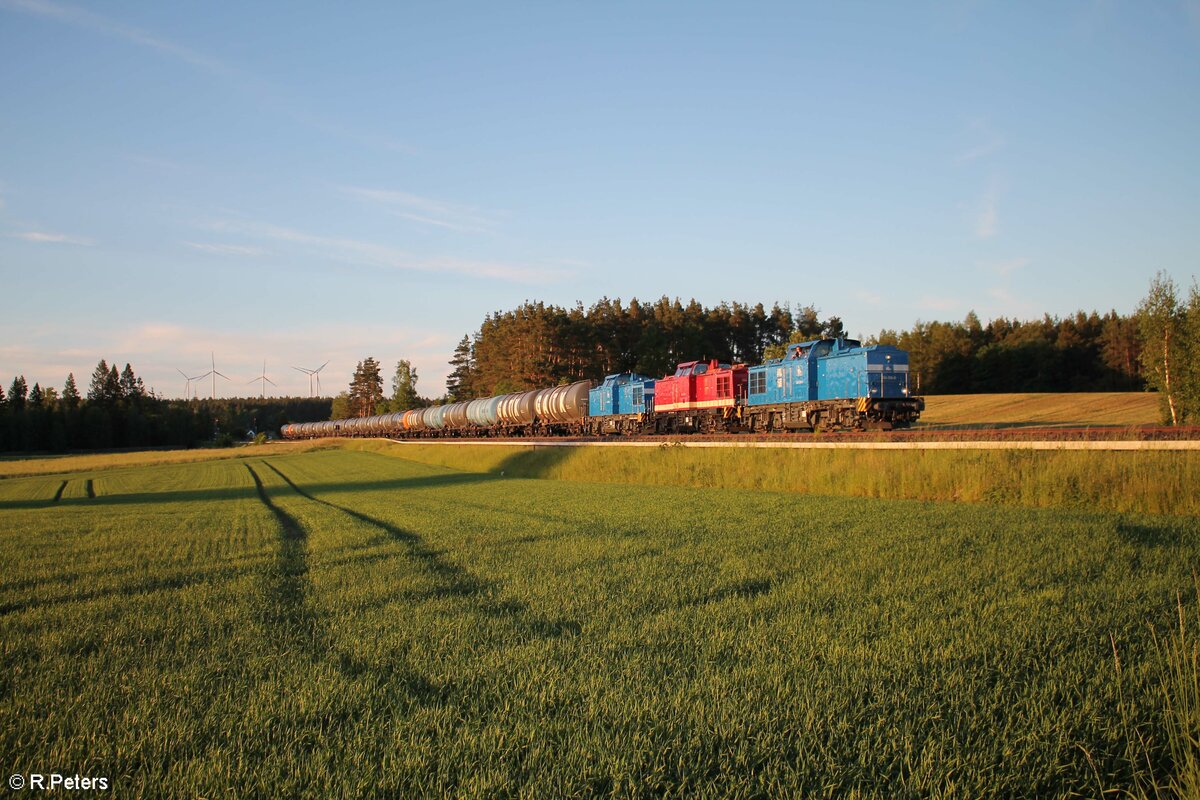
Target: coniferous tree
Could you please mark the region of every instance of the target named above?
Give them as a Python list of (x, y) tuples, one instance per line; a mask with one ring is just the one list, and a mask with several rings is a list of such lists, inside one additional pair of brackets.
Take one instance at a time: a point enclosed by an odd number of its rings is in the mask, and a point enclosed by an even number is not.
[(372, 357), (368, 357), (357, 364), (350, 388), (349, 396), (352, 412), (355, 416), (364, 417), (374, 415), (383, 398), (383, 380), (380, 372), (379, 363)]
[(453, 357), (449, 363), (454, 368), (447, 379), (446, 386), (448, 399), (452, 402), (457, 402), (472, 395), (471, 379), (474, 364), (473, 351), (469, 336), (465, 335), (455, 349)]
[(65, 382), (62, 396), (62, 400), (65, 407), (70, 410), (77, 408), (81, 399), (77, 388), (73, 373), (69, 373)]
[(87, 396), (88, 400), (97, 403), (103, 403), (107, 401), (106, 390), (106, 386), (109, 374), (109, 368), (105, 359), (101, 358), (92, 375)]
[(31, 408), (39, 408), (42, 406), (44, 399), (44, 394), (39, 383), (35, 382), (28, 396), (28, 403)]
[(127, 363), (121, 373), (119, 378), (120, 394), (124, 399), (131, 400), (136, 400), (141, 398), (145, 394), (144, 386), (140, 378), (135, 375), (129, 363)]
[(9, 405), (14, 411), (18, 412), (24, 409), (26, 403), (28, 392), (27, 384), (23, 376), (18, 376), (14, 378), (9, 391)]
[(118, 371), (114, 363), (110, 368), (104, 384), (106, 397), (109, 402), (115, 402), (121, 400), (124, 396)]

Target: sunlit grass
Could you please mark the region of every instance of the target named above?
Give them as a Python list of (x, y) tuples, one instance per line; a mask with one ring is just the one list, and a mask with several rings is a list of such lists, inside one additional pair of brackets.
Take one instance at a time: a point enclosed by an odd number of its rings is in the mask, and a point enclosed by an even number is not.
[(1097, 392), (1093, 393), (1058, 393), (931, 395), (926, 397), (926, 406), (918, 427), (929, 428), (953, 426), (1052, 426), (1069, 427), (1108, 426), (1129, 427), (1161, 424), (1159, 395), (1147, 392), (1130, 392), (1110, 393)]
[[(334, 451), (71, 474), (67, 485), (91, 478), (95, 497), (52, 500), (61, 481), (37, 477), (0, 481), (0, 744), (16, 772), (52, 768), (112, 777), (121, 796), (846, 796), (879, 797), (1097, 796), (1099, 787), (1132, 791), (1148, 774), (1164, 785), (1174, 773), (1153, 634), (1177, 625), (1176, 590), (1188, 585), (1200, 546), (1192, 518), (735, 491), (539, 480), (453, 470), (367, 452)], [(1131, 726), (1147, 738), (1136, 762), (1128, 757)], [(1119, 644), (1125, 672), (1114, 682), (1113, 641)]]
[(336, 445), (328, 441), (285, 442), (278, 441), (262, 445), (246, 445), (229, 448), (158, 450), (63, 455), (9, 456), (0, 457), (0, 478), (53, 474), (90, 470), (186, 463), (233, 458), (257, 457), (327, 448)]
[(1177, 515), (1200, 515), (1200, 451), (1139, 452), (996, 450), (937, 451), (815, 450), (730, 448), (590, 448), (409, 444), (358, 440), (344, 445), (452, 468), (510, 476), (643, 485), (674, 485), (716, 489), (777, 491), (811, 495), (988, 503), (1047, 508), (1060, 507)]

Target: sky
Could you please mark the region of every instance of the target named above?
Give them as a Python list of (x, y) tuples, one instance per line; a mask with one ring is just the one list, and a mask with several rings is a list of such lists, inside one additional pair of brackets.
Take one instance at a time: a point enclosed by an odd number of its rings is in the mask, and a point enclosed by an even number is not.
[(70, 371), (83, 388), (99, 358), (133, 367), (159, 394), (181, 397), (187, 376), (219, 368), (218, 396), (257, 395), (264, 361), (269, 393), (308, 395), (310, 379), (292, 367), (319, 367), (326, 395), (345, 387), (357, 361), (373, 355), (389, 376), (401, 357), (415, 364), (422, 395), (441, 395), (455, 344), (487, 315), (532, 300), (588, 307), (602, 297), (812, 305), (861, 336), (930, 320), (1061, 317), (1082, 309), (1131, 313), (1160, 269), (1188, 287), (1200, 270), (1200, 0), (1116, 2), (705, 2), (253, 4), (0, 0), (0, 380), (6, 389), (16, 374), (59, 389)]

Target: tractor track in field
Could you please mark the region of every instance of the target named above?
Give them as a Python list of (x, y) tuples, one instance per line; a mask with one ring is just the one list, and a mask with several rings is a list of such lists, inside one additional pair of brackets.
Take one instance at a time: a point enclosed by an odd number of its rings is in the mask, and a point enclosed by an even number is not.
[(259, 475), (250, 464), (244, 464), (253, 480), (260, 500), (274, 516), (281, 526), (280, 544), (274, 567), (268, 578), (268, 591), (269, 601), (263, 615), (265, 627), (274, 635), (279, 636), (282, 644), (291, 647), (299, 647), (314, 657), (320, 652), (327, 649), (327, 637), (320, 620), (307, 601), (312, 589), (307, 576), (308, 535), (302, 524), (272, 501)]
[(274, 465), (268, 462), (260, 462), (283, 480), (299, 495), (311, 501), (338, 511), (386, 533), (390, 538), (406, 546), (411, 557), (437, 580), (439, 587), (431, 593), (431, 597), (456, 597), (471, 601), (478, 610), (491, 617), (510, 617), (517, 626), (527, 634), (541, 638), (552, 638), (579, 634), (582, 626), (576, 621), (559, 619), (549, 620), (533, 615), (527, 604), (521, 601), (495, 599), (498, 589), (497, 585), (446, 559), (443, 551), (434, 550), (417, 534), (358, 511), (318, 497), (304, 490)]

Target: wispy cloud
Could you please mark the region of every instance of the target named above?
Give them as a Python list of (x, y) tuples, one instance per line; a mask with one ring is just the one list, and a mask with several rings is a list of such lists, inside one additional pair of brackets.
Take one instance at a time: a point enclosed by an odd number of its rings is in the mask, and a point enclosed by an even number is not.
[(986, 119), (977, 119), (971, 121), (969, 125), (969, 138), (971, 142), (967, 148), (955, 156), (954, 161), (961, 164), (979, 160), (1001, 151), (1007, 144), (1005, 136), (995, 130)]
[(244, 77), (236, 70), (216, 59), (144, 30), (120, 24), (85, 9), (43, 0), (0, 0), (0, 8), (16, 11), (51, 19), (131, 42), (157, 51), (212, 73), (227, 77)]
[(355, 187), (342, 187), (341, 191), (349, 196), (384, 207), (388, 211), (398, 217), (419, 223), (462, 232), (483, 233), (493, 231), (498, 224), (493, 215), (472, 207), (454, 204), (401, 191)]
[(268, 254), (267, 250), (257, 247), (241, 245), (216, 243), (203, 243), (186, 241), (182, 243), (194, 249), (204, 252), (228, 256), (260, 256)]
[(527, 265), (449, 257), (430, 257), (420, 256), (386, 245), (360, 240), (320, 235), (272, 224), (236, 221), (226, 221), (211, 226), (216, 230), (260, 238), (274, 242), (302, 245), (309, 254), (317, 253), (326, 258), (345, 263), (373, 266), (379, 268), (457, 274), (521, 283), (539, 284), (565, 280), (573, 274), (568, 270)]
[[(420, 375), (418, 390), (425, 394), (440, 395), (445, 381), (456, 337), (393, 325), (329, 323), (264, 331), (223, 327), (212, 328), (157, 320), (129, 326), (99, 329), (77, 339), (67, 339), (59, 325), (31, 331), (20, 342), (0, 343), (0, 375), (24, 374), (28, 382), (61, 387), (69, 371), (83, 387), (100, 357), (122, 366), (128, 361), (146, 384), (165, 396), (181, 397), (188, 383), (176, 370), (195, 376), (208, 372), (212, 352), (218, 369), (232, 379), (228, 382), (216, 379), (216, 392), (220, 397), (258, 395), (259, 385), (252, 379), (261, 374), (265, 358), (267, 376), (277, 384), (268, 393), (308, 396), (310, 380), (292, 366), (315, 367), (328, 360), (329, 364), (320, 374), (325, 395), (345, 389), (356, 363), (369, 353), (379, 358), (384, 368), (385, 386), (397, 359), (410, 359)], [(208, 380), (190, 382), (201, 396), (209, 396), (213, 385)]]
[(995, 302), (993, 313), (997, 316), (1016, 318), (1033, 319), (1038, 318), (1039, 310), (1034, 303), (1016, 295), (1007, 286), (996, 286), (987, 288), (987, 293)]
[(961, 308), (963, 304), (959, 299), (941, 296), (925, 295), (920, 298), (917, 302), (918, 307), (929, 310), (938, 311), (948, 311)]
[(34, 243), (65, 244), (84, 246), (94, 246), (96, 241), (83, 237), (73, 236), (65, 234), (40, 231), (27, 231), (10, 234), (10, 237)]
[(1029, 265), (1032, 260), (1028, 257), (1018, 257), (989, 265), (989, 268), (1003, 277), (1008, 277), (1013, 273)]
[(254, 75), (209, 55), (150, 31), (120, 23), (85, 9), (48, 0), (0, 0), (0, 9), (41, 17), (125, 41), (175, 59), (222, 79), (237, 90), (250, 92), (267, 104), (278, 108), (289, 117), (324, 133), (374, 148), (410, 153), (414, 150), (404, 143), (378, 133), (353, 130), (344, 124), (285, 101), (276, 87)]
[(984, 193), (980, 203), (980, 207), (975, 220), (975, 234), (978, 238), (985, 239), (992, 238), (997, 234), (999, 225), (998, 198), (998, 191), (994, 185)]

